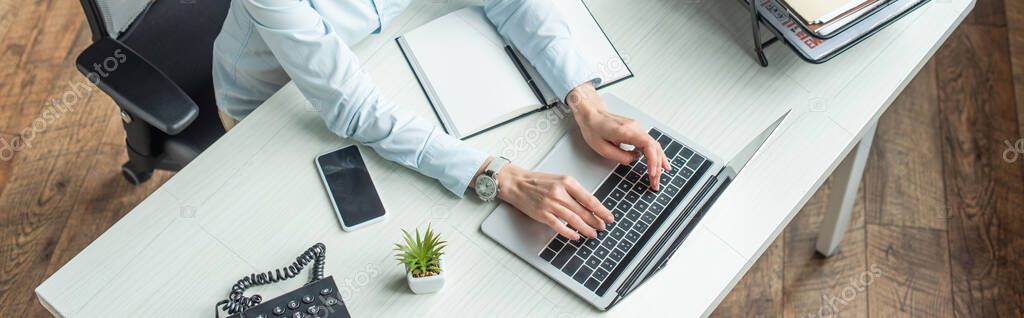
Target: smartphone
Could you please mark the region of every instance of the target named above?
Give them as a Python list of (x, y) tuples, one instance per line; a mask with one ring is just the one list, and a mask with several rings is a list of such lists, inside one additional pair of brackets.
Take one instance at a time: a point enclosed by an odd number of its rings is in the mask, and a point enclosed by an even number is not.
[(353, 145), (317, 157), (315, 162), (326, 189), (334, 210), (341, 224), (342, 229), (346, 231), (352, 231), (383, 220), (385, 216), (385, 210), (358, 148)]

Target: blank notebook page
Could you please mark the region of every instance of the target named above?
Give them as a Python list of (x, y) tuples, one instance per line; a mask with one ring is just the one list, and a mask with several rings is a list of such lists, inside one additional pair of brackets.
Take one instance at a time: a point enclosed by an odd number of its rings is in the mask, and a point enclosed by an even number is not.
[(435, 105), (435, 109), (447, 116), (456, 136), (466, 136), (495, 125), (542, 106), (536, 96), (506, 52), (504, 41), (485, 17), (482, 7), (471, 7), (450, 13), (403, 35), (412, 55), (423, 71), (420, 75), (426, 77), (422, 82), (427, 84), (425, 88), (432, 91), (441, 105)]

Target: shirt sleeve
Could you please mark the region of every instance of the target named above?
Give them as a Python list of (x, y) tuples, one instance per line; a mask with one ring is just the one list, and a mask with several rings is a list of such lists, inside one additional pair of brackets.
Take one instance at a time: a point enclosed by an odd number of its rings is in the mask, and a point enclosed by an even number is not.
[(460, 197), (465, 193), (471, 179), (489, 155), (472, 148), (438, 129), (436, 125), (397, 108), (395, 104), (379, 94), (373, 81), (361, 67), (356, 56), (331, 27), (310, 4), (308, 0), (242, 0), (245, 9), (255, 25), (256, 29), (285, 71), (335, 134), (369, 146), (383, 157), (438, 180), (450, 191)]
[(599, 73), (594, 70), (591, 63), (581, 53), (573, 41), (571, 32), (566, 21), (555, 4), (553, 0), (485, 0), (485, 11), (488, 18), (496, 27), (500, 34), (517, 48), (537, 70), (556, 95), (564, 100), (573, 88), (588, 81), (592, 82), (596, 87), (601, 81)]

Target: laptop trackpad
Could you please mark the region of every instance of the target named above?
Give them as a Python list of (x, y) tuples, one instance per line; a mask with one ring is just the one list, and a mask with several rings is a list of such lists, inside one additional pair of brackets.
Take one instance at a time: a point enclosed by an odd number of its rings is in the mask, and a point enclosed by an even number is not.
[[(560, 140), (549, 154), (534, 170), (549, 173), (574, 176), (586, 189), (593, 192), (614, 168), (616, 163), (599, 156), (586, 143), (578, 129), (571, 127), (567, 135)], [(534, 256), (544, 248), (555, 232), (542, 223), (535, 221), (525, 214), (508, 204), (502, 203), (486, 218), (481, 226), (483, 231), (493, 238), (504, 243), (508, 249), (522, 256)]]
[(603, 158), (592, 149), (583, 138), (578, 128), (573, 125), (564, 137), (559, 141), (548, 155), (534, 170), (549, 173), (573, 176), (587, 189), (592, 192), (598, 187), (605, 178), (616, 166), (616, 162)]

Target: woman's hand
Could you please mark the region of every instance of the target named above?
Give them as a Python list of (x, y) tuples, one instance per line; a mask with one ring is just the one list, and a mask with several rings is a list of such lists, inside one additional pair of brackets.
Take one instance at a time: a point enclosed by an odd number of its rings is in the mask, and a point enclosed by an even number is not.
[(502, 168), (498, 176), (498, 183), (500, 187), (499, 198), (515, 207), (535, 220), (547, 225), (561, 235), (569, 239), (576, 240), (580, 238), (578, 234), (566, 226), (565, 222), (587, 237), (595, 238), (598, 232), (606, 229), (606, 223), (614, 223), (614, 216), (590, 192), (585, 189), (572, 177), (549, 174), (530, 171), (514, 165), (510, 164)]
[(605, 158), (616, 161), (627, 166), (639, 156), (639, 152), (624, 150), (619, 146), (623, 144), (635, 146), (646, 158), (651, 189), (658, 191), (660, 187), (659, 182), (662, 169), (671, 171), (671, 166), (660, 144), (654, 139), (634, 120), (608, 112), (603, 100), (597, 93), (593, 86), (588, 82), (573, 89), (567, 98), (567, 102), (572, 109), (577, 123), (586, 142), (598, 153)]

